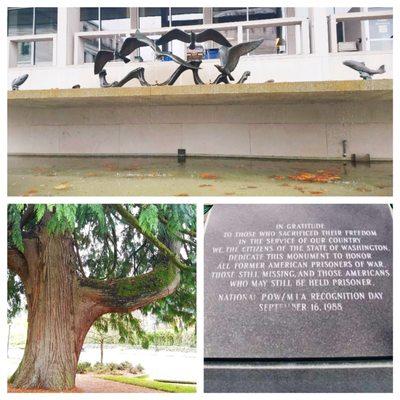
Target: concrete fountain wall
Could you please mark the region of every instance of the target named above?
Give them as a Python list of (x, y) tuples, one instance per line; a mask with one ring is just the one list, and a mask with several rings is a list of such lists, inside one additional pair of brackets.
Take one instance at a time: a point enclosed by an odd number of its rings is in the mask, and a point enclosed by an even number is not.
[(8, 137), (8, 149), (10, 154), (82, 155), (127, 155), (132, 154), (175, 155), (178, 148), (185, 148), (189, 155), (308, 158), (342, 158), (342, 140), (347, 140), (347, 153), (370, 154), (373, 159), (392, 159), (392, 80), (348, 81), (201, 86), (181, 86), (173, 87), (48, 90), (9, 92)]

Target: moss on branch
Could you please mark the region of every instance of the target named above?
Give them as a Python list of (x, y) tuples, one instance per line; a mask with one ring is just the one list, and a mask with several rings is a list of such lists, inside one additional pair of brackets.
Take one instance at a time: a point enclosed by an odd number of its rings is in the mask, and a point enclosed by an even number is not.
[(159, 265), (154, 267), (153, 270), (147, 273), (133, 277), (105, 281), (88, 278), (82, 278), (79, 280), (81, 288), (86, 289), (86, 295), (90, 297), (98, 304), (121, 309), (130, 308), (140, 303), (144, 300), (156, 297), (168, 288), (174, 281), (179, 273), (179, 271), (174, 264), (171, 262), (166, 265)]
[(118, 296), (127, 297), (134, 297), (156, 293), (169, 286), (173, 281), (176, 275), (176, 268), (171, 262), (167, 267), (163, 266), (157, 266), (149, 273), (144, 275), (140, 275), (134, 278), (127, 278), (119, 280), (116, 286)]

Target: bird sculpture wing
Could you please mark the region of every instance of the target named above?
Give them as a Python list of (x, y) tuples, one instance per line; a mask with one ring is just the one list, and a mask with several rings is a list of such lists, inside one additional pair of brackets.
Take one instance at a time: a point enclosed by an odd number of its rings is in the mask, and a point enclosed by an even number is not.
[(94, 74), (98, 74), (104, 67), (106, 63), (114, 59), (114, 53), (111, 51), (100, 50), (96, 55), (94, 63)]
[(167, 56), (169, 57), (177, 63), (191, 69), (199, 69), (199, 66), (194, 65), (184, 60), (179, 57), (168, 51), (162, 51), (158, 45), (157, 46), (156, 41), (144, 35), (139, 31), (136, 31), (135, 35), (134, 35), (138, 40), (143, 42), (149, 45), (153, 50), (157, 56)]
[(189, 43), (190, 43), (190, 35), (183, 31), (179, 29), (175, 28), (159, 38), (156, 42), (157, 45), (163, 45), (173, 40), (178, 40), (182, 42)]
[(133, 36), (133, 38), (134, 38), (141, 42), (145, 45), (149, 46), (155, 51), (157, 51), (157, 46), (154, 40), (141, 33), (138, 29)]
[(232, 72), (236, 67), (239, 61), (240, 57), (252, 51), (258, 47), (263, 42), (263, 38), (259, 40), (249, 42), (241, 43), (228, 49), (227, 53), (226, 65), (224, 65), (222, 59), (221, 62), (226, 71)]
[(232, 46), (230, 42), (226, 39), (224, 35), (223, 35), (218, 31), (214, 29), (206, 29), (196, 35), (196, 42), (200, 43), (206, 41), (211, 40), (223, 46), (230, 47)]
[(140, 47), (143, 47), (148, 45), (142, 41), (141, 41), (134, 37), (128, 37), (123, 43), (120, 50), (119, 49), (119, 54), (124, 57), (130, 54), (134, 51)]
[(184, 60), (172, 53), (168, 51), (159, 51), (155, 53), (160, 56), (166, 56), (170, 57), (173, 61), (190, 69), (198, 69), (201, 68), (197, 65), (191, 63)]

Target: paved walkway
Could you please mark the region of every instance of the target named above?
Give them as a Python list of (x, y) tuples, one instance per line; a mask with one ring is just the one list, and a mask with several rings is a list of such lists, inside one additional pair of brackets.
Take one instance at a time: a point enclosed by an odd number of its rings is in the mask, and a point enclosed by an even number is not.
[(76, 387), (77, 391), (81, 392), (92, 393), (136, 393), (163, 393), (163, 392), (156, 390), (138, 386), (106, 380), (97, 378), (92, 375), (88, 374), (76, 374)]

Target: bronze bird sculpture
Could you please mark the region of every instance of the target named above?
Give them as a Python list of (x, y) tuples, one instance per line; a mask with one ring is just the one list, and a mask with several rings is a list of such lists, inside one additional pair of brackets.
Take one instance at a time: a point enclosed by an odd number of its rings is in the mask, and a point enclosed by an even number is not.
[(351, 60), (347, 60), (343, 62), (344, 65), (358, 72), (360, 76), (363, 80), (368, 80), (372, 79), (373, 75), (378, 74), (382, 74), (386, 72), (385, 67), (385, 65), (381, 65), (378, 69), (372, 69), (366, 66), (364, 62), (360, 62)]
[(127, 63), (131, 60), (125, 56), (119, 51), (113, 51), (102, 50), (98, 51), (95, 58), (94, 67), (94, 73), (97, 74), (101, 71), (106, 64), (106, 63), (115, 59), (121, 59), (125, 62), (123, 63)]
[(28, 74), (24, 74), (24, 75), (19, 76), (12, 81), (11, 86), (13, 91), (18, 90), (19, 90), (19, 87), (27, 80), (29, 76)]
[(255, 41), (241, 43), (232, 47), (222, 46), (219, 52), (220, 56), (221, 65), (215, 65), (218, 70), (223, 74), (229, 77), (232, 82), (234, 79), (231, 74), (236, 67), (239, 61), (240, 57), (252, 51), (262, 44), (263, 38)]
[(137, 30), (134, 35), (125, 39), (120, 50), (116, 52), (106, 51), (99, 51), (95, 58), (94, 73), (97, 74), (102, 70), (107, 62), (113, 60), (115, 57), (123, 59), (125, 63), (131, 61), (126, 56), (130, 54), (140, 47), (149, 46), (154, 52), (157, 57), (167, 56), (177, 63), (191, 69), (198, 69), (199, 67), (193, 65), (170, 52), (161, 50), (156, 41), (148, 37)]
[(189, 48), (193, 50), (195, 47), (195, 43), (201, 43), (207, 41), (213, 41), (223, 46), (231, 47), (230, 43), (221, 33), (214, 29), (207, 29), (197, 34), (193, 32), (187, 33), (179, 29), (175, 28), (170, 31), (164, 35), (156, 41), (157, 45), (162, 45), (167, 43), (173, 40), (178, 40), (186, 43), (190, 43)]

